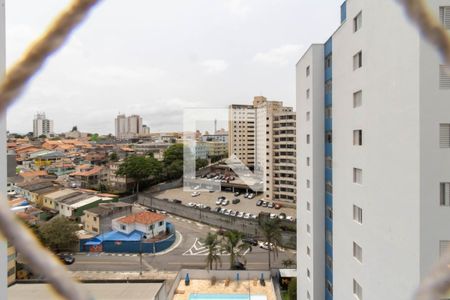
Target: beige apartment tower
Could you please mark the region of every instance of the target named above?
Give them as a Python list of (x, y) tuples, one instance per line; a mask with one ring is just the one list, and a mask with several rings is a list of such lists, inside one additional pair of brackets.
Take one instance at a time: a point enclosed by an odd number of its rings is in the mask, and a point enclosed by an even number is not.
[(235, 156), (262, 178), (264, 185), (263, 199), (296, 203), (296, 114), (291, 107), (284, 107), (282, 101), (268, 101), (264, 96), (256, 96), (252, 105), (231, 105), (229, 112), (229, 154)]

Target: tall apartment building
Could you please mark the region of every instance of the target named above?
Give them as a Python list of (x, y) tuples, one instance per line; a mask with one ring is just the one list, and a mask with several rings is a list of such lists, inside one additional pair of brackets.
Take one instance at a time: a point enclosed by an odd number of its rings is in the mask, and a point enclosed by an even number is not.
[(53, 134), (53, 120), (51, 120), (47, 119), (45, 113), (36, 113), (34, 120), (33, 121), (33, 133), (34, 137), (38, 137), (42, 135), (48, 136), (52, 134)]
[[(348, 0), (341, 7), (341, 25), (325, 44), (314, 44), (306, 52), (297, 64), (297, 116), (299, 158), (297, 162), (298, 176), (298, 195), (302, 196), (298, 209), (298, 249), (297, 254), (299, 299), (377, 299), (410, 299), (420, 281), (450, 243), (450, 167), (450, 81), (449, 66), (444, 65), (436, 50), (427, 43), (407, 18), (399, 5), (394, 1)], [(450, 0), (427, 1), (431, 11), (450, 29)]]
[(115, 120), (115, 134), (116, 138), (121, 139), (135, 138), (144, 135), (148, 135), (150, 132), (150, 128), (143, 124), (142, 118), (138, 115), (132, 115), (127, 117), (127, 116), (123, 114), (119, 114)]
[(292, 108), (288, 107), (284, 107), (282, 101), (269, 101), (264, 97), (260, 96), (254, 98), (253, 105), (230, 105), (229, 149), (229, 153), (235, 155), (256, 173), (261, 176), (262, 180), (265, 184), (263, 197), (268, 200), (274, 200), (296, 202), (296, 115)]

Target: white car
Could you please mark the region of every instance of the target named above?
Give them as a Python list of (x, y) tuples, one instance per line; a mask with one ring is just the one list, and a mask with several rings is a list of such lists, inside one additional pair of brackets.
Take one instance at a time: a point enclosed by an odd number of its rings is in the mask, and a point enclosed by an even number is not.
[(196, 203), (189, 202), (187, 205), (189, 207), (195, 207), (196, 205)]
[(249, 219), (250, 218), (250, 214), (249, 213), (245, 213), (243, 218), (245, 219)]
[(251, 193), (250, 193), (247, 198), (249, 199), (253, 199), (255, 196), (255, 194)]
[(250, 218), (255, 219), (257, 219), (257, 215), (253, 214), (250, 214)]
[(228, 199), (224, 199), (223, 201), (222, 199), (221, 205), (225, 206), (229, 204), (229, 200)]
[(245, 193), (243, 197), (246, 198), (248, 198), (249, 194), (248, 192), (246, 193)]
[(244, 212), (237, 212), (236, 217), (242, 218), (243, 216), (244, 218)]
[(271, 213), (270, 215), (270, 219), (274, 219), (278, 218), (277, 214)]
[(194, 192), (190, 195), (193, 197), (196, 197), (200, 195), (200, 193), (198, 192)]
[(286, 216), (286, 220), (290, 221), (294, 221), (294, 218), (291, 216)]
[(216, 200), (215, 204), (217, 205), (221, 205), (223, 200), (219, 198), (219, 199)]
[(267, 242), (261, 242), (260, 244), (260, 248), (264, 249), (269, 250), (269, 246), (271, 250), (272, 249), (274, 248), (274, 247), (273, 243), (270, 243), (270, 244)]
[(231, 209), (225, 209), (227, 210), (223, 213), (226, 215), (230, 215), (231, 211)]

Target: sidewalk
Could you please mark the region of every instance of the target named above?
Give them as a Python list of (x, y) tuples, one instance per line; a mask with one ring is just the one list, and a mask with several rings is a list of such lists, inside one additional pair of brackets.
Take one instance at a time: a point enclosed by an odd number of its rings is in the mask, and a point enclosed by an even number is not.
[(141, 276), (138, 272), (132, 272), (110, 271), (72, 271), (70, 272), (73, 278), (77, 280), (159, 280), (173, 280), (177, 276), (178, 272), (174, 271), (161, 271), (144, 271)]

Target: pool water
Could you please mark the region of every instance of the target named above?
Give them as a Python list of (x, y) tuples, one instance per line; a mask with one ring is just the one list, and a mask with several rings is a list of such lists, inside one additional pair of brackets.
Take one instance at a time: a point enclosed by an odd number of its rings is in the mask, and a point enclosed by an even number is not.
[(259, 295), (237, 294), (192, 294), (189, 296), (189, 300), (267, 300), (267, 297), (264, 295)]

